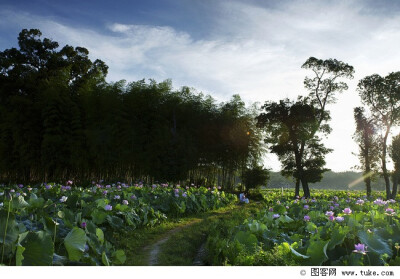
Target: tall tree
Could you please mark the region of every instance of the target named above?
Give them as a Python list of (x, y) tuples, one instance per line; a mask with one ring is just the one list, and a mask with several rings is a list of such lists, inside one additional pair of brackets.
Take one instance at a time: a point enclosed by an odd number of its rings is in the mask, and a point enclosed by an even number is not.
[[(327, 109), (327, 105), (336, 102), (336, 94), (348, 89), (347, 84), (342, 80), (345, 78), (353, 78), (354, 68), (346, 63), (333, 59), (322, 60), (311, 56), (301, 67), (313, 71), (313, 77), (305, 77), (304, 85), (309, 93), (308, 97), (298, 101), (294, 104), (290, 104), (288, 100), (279, 102), (283, 118), (276, 118), (274, 110), (278, 108), (277, 104), (267, 103), (264, 107), (267, 113), (260, 115), (260, 125), (263, 126), (269, 121), (265, 118), (272, 117), (270, 122), (280, 123), (278, 126), (283, 124), (294, 136), (290, 139), (283, 137), (284, 142), (291, 142), (290, 147), (280, 144), (276, 144), (277, 150), (272, 149), (271, 151), (277, 154), (281, 161), (284, 165), (283, 174), (294, 174), (296, 181), (296, 196), (299, 192), (299, 185), (301, 181), (304, 194), (307, 197), (311, 196), (308, 183), (321, 179), (325, 163), (324, 157), (331, 150), (324, 147), (317, 133), (328, 134), (331, 130), (328, 122), (330, 119), (330, 114)], [(293, 109), (301, 111), (296, 120), (293, 113), (286, 113)], [(279, 133), (275, 135), (275, 140), (271, 138), (272, 142), (278, 143)], [(299, 127), (304, 127), (299, 130), (295, 130)], [(298, 121), (297, 125), (292, 123)], [(296, 128), (291, 128), (288, 124), (292, 126)]]
[(390, 148), (390, 157), (391, 157), (394, 164), (394, 170), (392, 175), (393, 187), (392, 194), (392, 198), (395, 199), (397, 192), (398, 185), (400, 178), (400, 134), (392, 138), (392, 144)]
[(266, 185), (269, 179), (269, 170), (264, 168), (261, 166), (256, 165), (246, 169), (243, 173), (242, 178), (242, 180), (246, 187), (246, 194), (248, 194), (250, 189), (254, 189), (259, 187), (263, 185)]
[(385, 182), (386, 192), (386, 196), (389, 200), (394, 194), (391, 190), (390, 177), (387, 167), (387, 159), (388, 145), (387, 143), (392, 127), (399, 122), (400, 114), (400, 72), (394, 72), (384, 77), (376, 74), (363, 78), (358, 84), (358, 91), (363, 104), (367, 106), (371, 112), (376, 124), (384, 132), (380, 135), (381, 155), (381, 163), (383, 175)]
[(365, 110), (361, 107), (355, 107), (354, 110), (354, 117), (356, 124), (356, 130), (353, 137), (357, 143), (359, 147), (359, 152), (358, 156), (361, 163), (361, 168), (363, 172), (364, 181), (366, 185), (367, 196), (371, 196), (372, 189), (371, 188), (371, 182), (377, 171), (379, 159), (379, 150), (377, 134), (377, 127), (373, 118), (370, 118), (365, 115)]
[(259, 161), (261, 151), (260, 132), (256, 129), (253, 110), (247, 108), (237, 94), (228, 103), (218, 104), (211, 98), (186, 87), (175, 91), (170, 80), (161, 82), (141, 80), (129, 83), (122, 81), (107, 83), (105, 79), (108, 69), (103, 61), (89, 59), (89, 51), (82, 47), (65, 46), (60, 49), (57, 42), (44, 38), (38, 29), (27, 30), (23, 29), (18, 38), (20, 47), (0, 51), (0, 180), (10, 182), (32, 182), (77, 179), (84, 181), (95, 179), (117, 180), (172, 181), (186, 181), (214, 186), (220, 177), (222, 185), (230, 188), (247, 166)]
[(274, 102), (266, 102), (262, 108), (266, 111), (262, 113), (257, 117), (259, 127), (264, 128), (266, 132), (265, 142), (269, 144), (271, 152), (277, 154), (283, 166), (282, 175), (292, 175), (296, 181), (296, 185), (295, 196), (299, 195), (299, 187), (301, 182), (305, 197), (310, 197), (309, 182), (315, 182), (320, 181), (322, 177), (322, 173), (326, 171), (324, 167), (325, 163), (324, 157), (330, 150), (324, 147), (319, 138), (315, 134), (315, 130), (319, 123), (322, 111), (311, 104), (308, 98), (299, 98), (296, 102), (292, 102), (288, 99), (282, 100), (278, 103)]
[(310, 70), (313, 72), (313, 76), (304, 78), (304, 86), (309, 93), (308, 97), (311, 99), (311, 104), (317, 107), (320, 111), (318, 118), (318, 125), (315, 126), (314, 134), (320, 129), (321, 125), (329, 119), (325, 114), (330, 114), (326, 106), (329, 104), (335, 103), (337, 99), (336, 94), (348, 89), (347, 85), (342, 79), (353, 79), (354, 68), (346, 63), (333, 59), (322, 60), (311, 56), (302, 66), (302, 68)]

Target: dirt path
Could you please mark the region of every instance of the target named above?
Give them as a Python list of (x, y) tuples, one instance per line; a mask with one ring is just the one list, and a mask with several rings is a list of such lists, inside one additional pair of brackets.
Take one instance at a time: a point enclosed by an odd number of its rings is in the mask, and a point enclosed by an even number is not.
[[(153, 243), (148, 245), (141, 250), (143, 255), (143, 265), (154, 266), (162, 264), (166, 261), (170, 266), (172, 262), (176, 263), (180, 262), (179, 257), (182, 257), (182, 254), (179, 255), (177, 261), (171, 260), (171, 255), (173, 258), (174, 251), (178, 251), (183, 248), (174, 249), (178, 244), (174, 243), (176, 237), (180, 238), (180, 232), (187, 229), (190, 231), (192, 226), (197, 224), (200, 226), (193, 229), (198, 233), (188, 232), (189, 234), (188, 238), (195, 237), (190, 240), (192, 244), (196, 243), (196, 247), (192, 245), (190, 252), (187, 250), (183, 251), (191, 253), (190, 259), (188, 257), (184, 258), (185, 265), (190, 264), (193, 266), (201, 266), (205, 264), (204, 262), (207, 256), (206, 245), (206, 240), (207, 228), (210, 221), (214, 221), (221, 218), (225, 218), (225, 216), (230, 214), (234, 211), (241, 209), (240, 205), (221, 212), (212, 212), (204, 216), (195, 219), (187, 223), (181, 225), (161, 234)], [(164, 244), (172, 239), (171, 245), (176, 245), (174, 246), (165, 246)], [(192, 263), (187, 261), (192, 259)], [(167, 252), (163, 249), (168, 249)], [(205, 230), (204, 233), (200, 231)], [(165, 259), (166, 256), (170, 258)], [(201, 224), (204, 223), (204, 226)]]
[(180, 231), (186, 228), (202, 221), (202, 219), (198, 219), (200, 220), (194, 220), (194, 221), (183, 226), (178, 227), (169, 231), (162, 236), (162, 238), (155, 243), (144, 248), (144, 252), (145, 251), (149, 253), (148, 261), (148, 265), (150, 266), (154, 266), (158, 265), (158, 255), (160, 251), (160, 247), (166, 242), (168, 241), (171, 236)]
[(205, 246), (206, 248), (206, 242), (203, 242), (203, 243), (200, 247), (195, 258), (193, 262), (193, 266), (203, 266), (204, 264), (204, 260), (206, 255), (206, 251)]

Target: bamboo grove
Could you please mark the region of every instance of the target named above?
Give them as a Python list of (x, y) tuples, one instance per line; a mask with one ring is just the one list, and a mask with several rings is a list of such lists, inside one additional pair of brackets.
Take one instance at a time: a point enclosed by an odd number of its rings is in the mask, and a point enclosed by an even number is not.
[(111, 83), (106, 81), (108, 66), (100, 60), (90, 61), (87, 48), (67, 46), (60, 48), (57, 42), (42, 37), (38, 29), (24, 30), (18, 36), (19, 49), (13, 48), (0, 52), (0, 179), (4, 182), (32, 182), (63, 181), (70, 179), (83, 182), (95, 179), (155, 182), (170, 181), (222, 186), (228, 190), (234, 184), (235, 180), (248, 166), (259, 164), (262, 149), (260, 132), (255, 128), (256, 108), (247, 107), (237, 94), (229, 102), (218, 104), (211, 98), (186, 87), (175, 91), (169, 80), (160, 83), (142, 80), (128, 83), (123, 80)]

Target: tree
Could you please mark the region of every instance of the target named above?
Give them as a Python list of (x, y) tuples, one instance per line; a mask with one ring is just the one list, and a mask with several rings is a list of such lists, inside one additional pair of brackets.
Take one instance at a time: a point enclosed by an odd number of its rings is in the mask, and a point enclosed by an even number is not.
[(245, 184), (247, 194), (250, 189), (253, 189), (263, 185), (266, 185), (269, 179), (269, 172), (268, 170), (263, 168), (263, 166), (258, 166), (256, 165), (251, 168), (247, 168), (244, 172), (242, 178), (244, 184)]
[(380, 153), (382, 171), (385, 182), (386, 194), (387, 199), (394, 198), (395, 193), (391, 189), (389, 173), (387, 169), (387, 154), (388, 148), (387, 141), (392, 127), (399, 122), (400, 112), (400, 72), (394, 72), (384, 77), (376, 74), (363, 78), (358, 84), (358, 91), (363, 104), (367, 106), (371, 112), (376, 124), (382, 131), (380, 137), (381, 155)]
[(36, 29), (23, 29), (18, 38), (20, 47), (0, 51), (0, 180), (7, 182), (32, 182), (78, 180), (84, 182), (99, 179), (118, 181), (142, 180), (146, 182), (177, 181), (213, 186), (220, 185), (231, 188), (246, 167), (259, 162), (262, 148), (260, 131), (255, 127), (254, 110), (247, 107), (237, 94), (229, 102), (218, 104), (212, 98), (187, 87), (175, 91), (170, 80), (160, 82), (143, 80), (127, 83), (123, 80), (109, 83), (105, 81), (108, 68), (101, 60), (91, 61), (87, 48), (69, 46), (59, 47), (58, 43), (46, 38)]
[(354, 109), (354, 117), (356, 124), (356, 130), (353, 137), (357, 143), (359, 147), (359, 154), (358, 156), (361, 163), (361, 169), (363, 172), (364, 181), (366, 185), (367, 196), (371, 196), (371, 182), (374, 176), (377, 171), (379, 158), (379, 153), (377, 133), (377, 129), (374, 118), (368, 118), (365, 114), (365, 110), (359, 106)]
[(296, 102), (292, 102), (288, 99), (282, 100), (278, 103), (274, 102), (266, 102), (262, 108), (266, 111), (262, 113), (257, 117), (259, 127), (265, 129), (266, 133), (265, 142), (269, 144), (271, 152), (277, 154), (283, 166), (282, 174), (288, 176), (293, 176), (296, 181), (296, 185), (295, 196), (299, 195), (299, 187), (301, 182), (305, 197), (310, 197), (310, 193), (308, 183), (320, 181), (322, 177), (322, 173), (328, 170), (323, 167), (325, 163), (324, 157), (330, 150), (324, 147), (319, 138), (315, 134), (315, 128), (319, 125), (320, 115), (322, 111), (316, 108), (310, 103), (308, 98), (299, 98)]
[(394, 164), (394, 170), (392, 175), (393, 187), (392, 193), (392, 197), (394, 200), (397, 194), (397, 189), (400, 177), (400, 134), (392, 138), (392, 144), (389, 150), (390, 154), (390, 156)]
[[(336, 102), (336, 94), (348, 89), (347, 84), (341, 79), (346, 78), (353, 78), (354, 68), (346, 63), (333, 59), (323, 60), (311, 57), (302, 65), (302, 68), (311, 70), (314, 74), (312, 78), (306, 77), (304, 81), (305, 88), (309, 91), (308, 97), (303, 99), (303, 104), (298, 102), (293, 105), (293, 109), (299, 109), (303, 114), (298, 114), (298, 122), (299, 126), (293, 124), (294, 129), (287, 125), (287, 121), (282, 118), (280, 120), (276, 119), (272, 122), (279, 123), (284, 123), (288, 130), (292, 130), (293, 138), (282, 138), (289, 144), (278, 143), (276, 146), (277, 150), (270, 150), (278, 155), (284, 164), (283, 174), (293, 173), (296, 180), (296, 196), (299, 192), (299, 183), (301, 182), (303, 190), (305, 196), (309, 198), (310, 194), (308, 183), (317, 179), (321, 179), (325, 163), (324, 156), (331, 150), (324, 147), (317, 133), (328, 134), (331, 129), (328, 123), (330, 116), (327, 105)], [(266, 103), (264, 107), (267, 112), (275, 107)], [(261, 127), (266, 121), (268, 113), (261, 118)], [(290, 115), (291, 119), (289, 122), (296, 123), (296, 119)], [(275, 135), (275, 144), (280, 136), (279, 133)], [(289, 104), (286, 109), (282, 107), (283, 111), (290, 111)], [(311, 109), (311, 113), (305, 118), (303, 117), (309, 113)], [(274, 114), (269, 115), (274, 118)], [(301, 126), (300, 130), (295, 130)]]
[(302, 68), (311, 70), (314, 74), (313, 78), (306, 77), (304, 81), (304, 86), (309, 92), (308, 98), (309, 97), (312, 105), (316, 106), (321, 112), (318, 119), (318, 124), (315, 128), (315, 133), (320, 129), (323, 122), (329, 119), (325, 114), (329, 114), (326, 108), (327, 104), (331, 104), (336, 102), (336, 98), (335, 94), (336, 92), (340, 93), (348, 89), (347, 83), (339, 79), (343, 78), (352, 79), (354, 72), (354, 68), (344, 62), (333, 59), (322, 60), (311, 56), (302, 66)]

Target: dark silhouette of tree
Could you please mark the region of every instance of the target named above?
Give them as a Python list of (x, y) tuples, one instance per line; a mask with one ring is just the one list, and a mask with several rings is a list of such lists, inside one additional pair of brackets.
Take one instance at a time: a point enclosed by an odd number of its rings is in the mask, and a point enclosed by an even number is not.
[(387, 141), (392, 127), (398, 123), (400, 115), (400, 72), (395, 72), (383, 77), (376, 74), (363, 78), (358, 84), (358, 91), (363, 104), (367, 106), (371, 112), (372, 116), (376, 122), (376, 125), (383, 130), (383, 134), (380, 135), (381, 163), (383, 175), (385, 181), (386, 193), (387, 199), (394, 198), (393, 194), (396, 194), (391, 189), (389, 173), (387, 169), (387, 156), (388, 148)]
[(394, 170), (392, 176), (393, 186), (392, 193), (392, 197), (394, 200), (397, 194), (398, 185), (400, 177), (400, 134), (392, 138), (392, 144), (389, 150), (389, 153), (392, 160), (394, 164)]
[(42, 39), (40, 31), (23, 29), (19, 36), (19, 48), (6, 49), (0, 53), (0, 179), (7, 182), (29, 182), (77, 180), (90, 181), (94, 179), (117, 180), (142, 180), (147, 182), (176, 181), (214, 186), (218, 184), (231, 190), (245, 168), (260, 161), (262, 149), (261, 132), (256, 128), (254, 108), (247, 108), (238, 95), (234, 95), (229, 102), (218, 104), (211, 98), (186, 87), (175, 91), (170, 80), (161, 82), (140, 80), (128, 83), (123, 80), (109, 83), (105, 81), (108, 68), (101, 60), (90, 61), (88, 50), (82, 47), (65, 46), (60, 48), (58, 43), (46, 38)]
[(358, 155), (361, 165), (360, 169), (363, 171), (364, 181), (366, 185), (367, 196), (371, 196), (372, 189), (371, 188), (371, 182), (376, 175), (378, 167), (379, 159), (379, 150), (377, 134), (377, 127), (373, 118), (368, 118), (365, 114), (365, 110), (359, 106), (354, 109), (354, 117), (356, 124), (356, 130), (354, 134), (353, 138), (357, 143), (359, 147), (359, 153)]
[(270, 145), (270, 151), (278, 156), (283, 166), (281, 173), (286, 176), (293, 176), (296, 181), (296, 191), (295, 195), (299, 195), (299, 187), (301, 181), (304, 194), (307, 198), (311, 195), (308, 186), (308, 182), (316, 182), (321, 180), (323, 172), (328, 170), (324, 168), (325, 162), (324, 157), (330, 150), (324, 147), (319, 138), (315, 134), (315, 130), (318, 125), (321, 118), (319, 114), (324, 113), (312, 105), (307, 98), (299, 98), (296, 102), (292, 102), (288, 99), (282, 100), (278, 103), (274, 102), (266, 102), (262, 108), (266, 111), (262, 113), (257, 117), (259, 127), (263, 128), (266, 132), (265, 142)]
[[(279, 131), (273, 139), (266, 141), (274, 144), (279, 143), (271, 151), (277, 154), (284, 166), (281, 174), (288, 175), (293, 175), (296, 180), (296, 186), (295, 195), (299, 195), (299, 186), (301, 181), (304, 194), (308, 198), (310, 195), (308, 183), (312, 181), (318, 181), (322, 178), (322, 173), (327, 170), (323, 168), (325, 164), (324, 156), (331, 150), (324, 147), (317, 133), (327, 134), (332, 130), (327, 122), (330, 120), (330, 114), (327, 109), (327, 105), (336, 102), (336, 94), (348, 89), (347, 84), (341, 79), (346, 78), (353, 78), (354, 71), (353, 67), (343, 62), (333, 59), (323, 60), (312, 57), (310, 57), (301, 67), (312, 71), (314, 75), (311, 77), (306, 77), (304, 81), (305, 88), (310, 92), (307, 98), (301, 98), (293, 106), (294, 111), (298, 109), (302, 112), (298, 116), (298, 123), (294, 124), (295, 118), (290, 116), (294, 113), (288, 113), (286, 117), (291, 117), (291, 123), (285, 123), (284, 117), (285, 113), (282, 113), (283, 117), (274, 123), (284, 123), (287, 128), (294, 136), (290, 139), (283, 137), (282, 139), (287, 142), (288, 147), (278, 141)], [(261, 126), (265, 125), (268, 111), (273, 108), (267, 102), (264, 108), (267, 112), (267, 115), (262, 116), (259, 122)], [(286, 105), (286, 111), (291, 111), (291, 105)], [(279, 104), (287, 103), (290, 101), (284, 101)], [(276, 117), (272, 113), (269, 117)]]
[(246, 169), (243, 174), (242, 180), (246, 187), (246, 193), (248, 193), (250, 189), (258, 188), (259, 187), (263, 185), (266, 185), (269, 179), (269, 172), (268, 170), (263, 168), (263, 166), (256, 166), (258, 165), (251, 167)]

